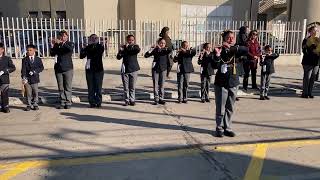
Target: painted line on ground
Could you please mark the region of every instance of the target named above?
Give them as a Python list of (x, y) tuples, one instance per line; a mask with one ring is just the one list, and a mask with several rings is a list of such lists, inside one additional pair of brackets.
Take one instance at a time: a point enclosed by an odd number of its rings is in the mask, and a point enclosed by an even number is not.
[(10, 170), (0, 175), (0, 180), (8, 180), (13, 177), (17, 175), (27, 171), (31, 168), (37, 164), (37, 163), (35, 160), (34, 162), (30, 161), (28, 162), (24, 162), (20, 163), (15, 166)]
[[(180, 150), (176, 150), (160, 152), (154, 152), (136, 153), (132, 153), (120, 155), (116, 155), (98, 156), (94, 157), (74, 158), (69, 159), (49, 160), (43, 160), (27, 161), (19, 163), (14, 163), (15, 165), (8, 171), (0, 175), (0, 180), (7, 180), (30, 169), (50, 167), (72, 166), (81, 165), (97, 164), (117, 162), (137, 160), (151, 159), (165, 158), (184, 156), (196, 155), (200, 153), (201, 151), (197, 149), (184, 149)], [(12, 164), (5, 165), (0, 165), (7, 167)]]
[[(154, 152), (132, 153), (116, 155), (94, 156), (93, 157), (73, 158), (68, 159), (48, 160), (33, 160), (15, 163), (0, 164), (0, 169), (9, 170), (0, 175), (0, 180), (6, 180), (11, 178), (30, 169), (39, 168), (51, 167), (84, 165), (93, 164), (97, 164), (128, 161), (161, 158), (166, 158), (193, 155), (198, 155), (202, 151), (194, 147), (189, 149), (171, 150), (170, 151)], [(217, 152), (241, 152), (255, 149), (252, 159), (246, 173), (245, 179), (251, 180), (259, 177), (263, 166), (263, 162), (266, 154), (267, 149), (292, 147), (299, 146), (303, 146), (320, 145), (320, 139), (316, 139), (314, 140), (304, 140), (290, 141), (276, 142), (264, 143), (231, 145), (227, 146), (209, 146), (205, 147), (210, 151)]]
[(270, 147), (268, 148), (283, 148), (290, 147), (305, 146), (320, 145), (320, 139), (311, 139), (307, 140), (298, 140), (288, 141), (270, 142), (261, 143), (245, 144), (238, 144), (232, 145), (218, 146), (211, 148), (213, 151), (218, 151), (225, 152), (223, 151), (230, 152), (239, 152), (256, 148), (259, 144), (266, 144)]
[(248, 167), (245, 175), (244, 180), (259, 180), (260, 178), (263, 166), (264, 160), (266, 156), (268, 148), (268, 144), (259, 144), (253, 154), (252, 157), (251, 161)]

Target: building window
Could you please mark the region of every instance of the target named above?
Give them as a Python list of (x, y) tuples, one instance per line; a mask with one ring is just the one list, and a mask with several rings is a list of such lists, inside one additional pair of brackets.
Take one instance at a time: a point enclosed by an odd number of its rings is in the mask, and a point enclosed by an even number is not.
[(58, 19), (66, 19), (66, 11), (58, 11), (56, 12), (57, 18)]
[(30, 11), (29, 14), (29, 18), (37, 18), (38, 16), (38, 12), (36, 11)]
[(49, 11), (42, 11), (42, 16), (43, 18), (47, 18), (47, 19), (51, 18), (51, 12)]

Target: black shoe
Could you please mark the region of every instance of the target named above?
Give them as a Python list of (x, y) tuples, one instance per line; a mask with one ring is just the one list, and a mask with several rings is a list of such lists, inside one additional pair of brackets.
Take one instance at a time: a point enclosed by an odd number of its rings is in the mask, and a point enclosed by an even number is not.
[(1, 111), (5, 113), (10, 113), (10, 109), (9, 108), (5, 108)]
[(309, 99), (307, 98), (310, 98), (306, 95), (301, 95), (301, 98)]
[(124, 106), (128, 106), (129, 104), (129, 102), (125, 101), (126, 102), (122, 105)]
[(96, 104), (90, 104), (90, 108), (95, 108), (96, 106)]
[(159, 104), (164, 105), (167, 103), (163, 100), (159, 100)]
[(260, 96), (259, 100), (265, 100), (265, 97), (264, 96)]
[(264, 96), (264, 97), (266, 100), (270, 100), (270, 98), (268, 96)]
[(225, 136), (231, 137), (235, 137), (236, 135), (233, 131), (227, 130), (225, 130), (224, 133)]
[(151, 104), (153, 105), (158, 105), (159, 103), (160, 102), (156, 101)]
[(37, 111), (39, 110), (39, 107), (38, 106), (34, 106), (32, 110)]
[(241, 100), (237, 97), (236, 96), (236, 101), (240, 101)]
[(201, 103), (205, 103), (206, 102), (203, 98), (201, 101)]
[(71, 109), (71, 106), (70, 105), (66, 105), (65, 104), (64, 109)]
[(258, 90), (260, 89), (256, 86), (252, 86), (252, 89), (254, 90)]
[(55, 108), (60, 109), (64, 109), (66, 107), (62, 105), (60, 105)]
[(216, 129), (216, 134), (215, 132), (216, 137), (222, 138), (223, 136), (223, 131), (218, 129)]
[(178, 104), (181, 104), (182, 102), (182, 100), (178, 100)]
[(134, 102), (130, 102), (130, 106), (135, 106), (137, 104)]
[(307, 96), (312, 99), (315, 97), (311, 95)]
[(97, 108), (101, 108), (101, 104), (97, 104), (96, 106)]
[(210, 99), (206, 99), (205, 101), (209, 103), (210, 103)]
[(28, 105), (25, 109), (24, 107), (24, 111), (30, 111), (31, 109), (30, 105), (29, 107)]
[(182, 103), (187, 104), (188, 104), (188, 101), (187, 100), (183, 100)]

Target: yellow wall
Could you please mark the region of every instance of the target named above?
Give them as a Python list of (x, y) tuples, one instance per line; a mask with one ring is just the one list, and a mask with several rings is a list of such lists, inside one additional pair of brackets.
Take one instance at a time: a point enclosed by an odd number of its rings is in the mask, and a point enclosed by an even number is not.
[(181, 0), (156, 0), (135, 0), (136, 12), (135, 11), (136, 19), (141, 20), (145, 19), (158, 20), (176, 20), (180, 19), (181, 15)]
[(103, 19), (108, 20), (114, 20), (118, 18), (118, 0), (84, 0), (84, 16), (86, 19), (103, 20)]

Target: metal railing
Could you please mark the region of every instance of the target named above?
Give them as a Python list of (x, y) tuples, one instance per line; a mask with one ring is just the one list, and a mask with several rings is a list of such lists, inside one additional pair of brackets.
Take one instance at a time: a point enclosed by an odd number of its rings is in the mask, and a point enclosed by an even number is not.
[(57, 38), (57, 35), (60, 30), (65, 30), (69, 32), (69, 40), (75, 43), (74, 57), (78, 57), (81, 49), (88, 41), (88, 36), (93, 33), (99, 36), (99, 40), (105, 47), (105, 57), (114, 57), (118, 51), (120, 45), (125, 43), (125, 38), (128, 34), (132, 34), (136, 36), (136, 43), (140, 45), (142, 49), (140, 55), (147, 51), (151, 46), (155, 44), (162, 27), (166, 26), (170, 27), (170, 36), (174, 45), (178, 48), (182, 41), (186, 40), (196, 49), (198, 53), (201, 51), (201, 46), (204, 42), (208, 42), (214, 45), (220, 44), (222, 40), (221, 36), (221, 32), (226, 29), (234, 30), (237, 34), (239, 28), (245, 24), (250, 29), (257, 29), (259, 33), (259, 40), (262, 46), (268, 44), (272, 46), (274, 50), (282, 54), (291, 54), (296, 55), (301, 53), (301, 43), (304, 36), (303, 30), (306, 26), (305, 22), (289, 22), (273, 24), (255, 21), (248, 22), (242, 21), (215, 21), (205, 20), (169, 21), (135, 20), (122, 20), (118, 21), (106, 20), (96, 20), (92, 21), (79, 19), (70, 19), (66, 20), (54, 19), (9, 18), (1, 18), (0, 28), (0, 41), (5, 44), (6, 53), (13, 58), (21, 58), (25, 56), (26, 52), (25, 48), (27, 44), (33, 44), (37, 47), (39, 56), (46, 58), (50, 57), (49, 51), (50, 51), (51, 38)]
[(259, 14), (261, 14), (265, 12), (269, 9), (273, 7), (286, 7), (287, 1), (288, 0), (263, 0), (259, 2)]

